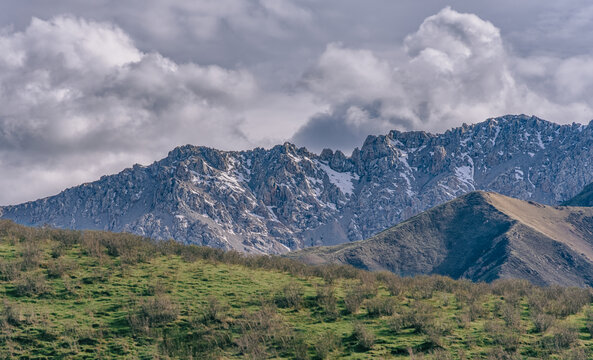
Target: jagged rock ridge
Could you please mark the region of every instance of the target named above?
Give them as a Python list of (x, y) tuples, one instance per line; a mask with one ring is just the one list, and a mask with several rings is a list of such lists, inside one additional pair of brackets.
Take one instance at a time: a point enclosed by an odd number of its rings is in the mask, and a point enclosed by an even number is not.
[(576, 124), (562, 126), (533, 117), (521, 115), (492, 119), (473, 125), (464, 125), (441, 134), (393, 131), (383, 136), (369, 136), (362, 147), (348, 156), (339, 151), (324, 150), (319, 156), (288, 143), (267, 150), (259, 148), (250, 151), (230, 152), (188, 145), (174, 149), (166, 158), (145, 167), (137, 165), (116, 175), (102, 177), (99, 181), (68, 189), (55, 196), (19, 205), (0, 208), (3, 217), (28, 225), (48, 224), (64, 228), (128, 231), (161, 239), (172, 238), (185, 242), (250, 252), (280, 253), (313, 245), (330, 245), (367, 238), (422, 211), (474, 190), (494, 191), (521, 199), (532, 200), (547, 204), (556, 204), (572, 197), (593, 180), (593, 126)]

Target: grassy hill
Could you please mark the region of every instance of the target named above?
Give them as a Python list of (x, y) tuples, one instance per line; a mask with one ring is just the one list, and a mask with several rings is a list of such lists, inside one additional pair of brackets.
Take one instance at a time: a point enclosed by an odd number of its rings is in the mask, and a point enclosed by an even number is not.
[(81, 359), (110, 358), (128, 359), (181, 358), (186, 359), (267, 358), (320, 359), (328, 358), (501, 359), (529, 358), (586, 359), (591, 357), (593, 322), (592, 293), (586, 289), (553, 287), (541, 288), (519, 280), (501, 280), (488, 284), (454, 280), (440, 276), (402, 278), (389, 273), (373, 273), (339, 265), (307, 266), (289, 259), (276, 257), (246, 257), (240, 254), (167, 242), (156, 243), (133, 235), (26, 228), (7, 221), (0, 222), (0, 358), (44, 359), (49, 358)]
[(370, 270), (386, 270), (402, 275), (437, 274), (488, 282), (501, 278), (521, 278), (540, 285), (555, 284), (577, 286), (593, 286), (593, 208), (579, 207), (554, 207), (516, 199), (494, 193), (477, 191), (463, 196), (433, 208), (365, 240), (329, 247), (308, 248), (304, 250), (288, 254), (292, 258), (315, 264), (328, 263), (343, 263)]

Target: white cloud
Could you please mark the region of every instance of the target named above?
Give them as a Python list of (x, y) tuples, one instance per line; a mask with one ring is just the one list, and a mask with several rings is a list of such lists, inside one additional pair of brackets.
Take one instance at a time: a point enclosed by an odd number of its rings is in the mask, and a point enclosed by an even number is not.
[(405, 38), (402, 49), (407, 56), (396, 58), (384, 57), (370, 50), (347, 48), (340, 44), (330, 44), (314, 66), (305, 76), (303, 81), (307, 88), (331, 105), (332, 110), (311, 119), (293, 138), (297, 142), (318, 149), (323, 146), (317, 140), (331, 137), (340, 128), (348, 140), (336, 143), (346, 149), (357, 146), (367, 133), (386, 132), (394, 128), (406, 130), (415, 129), (441, 131), (465, 122), (471, 123), (495, 116), (511, 113), (529, 113), (560, 123), (587, 122), (593, 115), (593, 100), (589, 95), (593, 89), (593, 57), (583, 56), (564, 59), (535, 57), (519, 57), (506, 48), (499, 30), (491, 23), (471, 14), (459, 13), (447, 7), (435, 15), (426, 18), (417, 31)]
[[(2, 194), (1, 201), (5, 203), (25, 200), (60, 190), (65, 186), (94, 179), (106, 173), (117, 171), (138, 161), (146, 162), (158, 159), (175, 146), (187, 143), (235, 149), (250, 147), (254, 144), (239, 128), (247, 120), (242, 112), (261, 96), (256, 80), (250, 72), (242, 69), (226, 69), (215, 65), (203, 66), (192, 63), (178, 64), (156, 53), (144, 53), (138, 50), (128, 36), (113, 25), (64, 16), (47, 21), (36, 19), (22, 32), (11, 32), (0, 35), (0, 99), (0, 174), (0, 187), (13, 190)], [(21, 186), (25, 179), (29, 186)]]
[[(510, 33), (475, 15), (446, 8), (426, 18), (441, 2), (413, 6), (392, 2), (378, 10), (369, 4), (291, 0), (120, 1), (100, 0), (89, 3), (60, 0), (51, 4), (35, 0), (37, 14), (47, 20), (35, 19), (0, 30), (0, 175), (0, 204), (30, 200), (117, 171), (136, 162), (150, 163), (178, 145), (189, 143), (234, 150), (269, 145), (291, 139), (316, 151), (329, 146), (347, 150), (359, 145), (368, 133), (384, 133), (394, 128), (436, 131), (506, 113), (530, 113), (558, 122), (586, 122), (592, 117), (593, 57), (588, 48), (571, 46), (571, 34), (586, 32), (590, 11), (575, 16), (574, 6), (564, 14), (549, 15), (550, 19), (503, 23)], [(550, 35), (549, 25), (577, 16), (577, 25), (563, 27), (556, 37), (573, 49), (564, 56), (551, 52), (516, 52), (523, 23), (542, 25), (523, 37), (534, 44)], [(20, 16), (25, 3), (12, 0), (13, 16)], [(518, 20), (534, 8), (521, 4)], [(51, 16), (66, 9), (80, 16)]]

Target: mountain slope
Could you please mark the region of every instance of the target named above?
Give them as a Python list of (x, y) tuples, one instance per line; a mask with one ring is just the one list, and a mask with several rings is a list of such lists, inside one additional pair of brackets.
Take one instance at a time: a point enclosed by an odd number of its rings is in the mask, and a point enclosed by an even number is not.
[(473, 192), (422, 213), (369, 239), (332, 247), (311, 248), (288, 255), (310, 263), (332, 262), (349, 264), (365, 269), (390, 271), (404, 275), (427, 274), (440, 274), (477, 281), (491, 281), (498, 278), (523, 278), (537, 284), (556, 284), (582, 286), (593, 286), (593, 208), (554, 207), (518, 200), (494, 193)]
[(574, 206), (593, 207), (593, 182), (587, 186), (583, 190), (570, 200), (564, 202), (563, 205), (570, 206)]
[(55, 196), (19, 205), (0, 208), (1, 216), (28, 225), (50, 225), (63, 228), (126, 231), (160, 239), (174, 238), (184, 242), (249, 252), (280, 253), (315, 245), (333, 245), (367, 238), (420, 212), (474, 190), (493, 191), (518, 198), (548, 204), (557, 204), (572, 197), (593, 179), (593, 125), (559, 125), (536, 118), (521, 115), (503, 117), (453, 129), (441, 134), (393, 131), (383, 136), (369, 136), (362, 147), (355, 149), (349, 158), (339, 151), (324, 150), (319, 156), (287, 143), (268, 150), (259, 148), (251, 151), (229, 152), (189, 145), (173, 149), (166, 158), (145, 167), (137, 165), (118, 174), (104, 177), (97, 181), (69, 189)]

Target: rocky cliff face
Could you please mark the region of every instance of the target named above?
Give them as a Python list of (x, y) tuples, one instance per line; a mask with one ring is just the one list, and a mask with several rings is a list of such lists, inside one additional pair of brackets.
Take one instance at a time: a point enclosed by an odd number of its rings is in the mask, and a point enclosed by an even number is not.
[(1, 216), (28, 225), (48, 224), (64, 228), (127, 231), (162, 239), (172, 238), (184, 242), (249, 252), (277, 253), (314, 245), (330, 245), (366, 238), (422, 211), (473, 190), (495, 191), (513, 197), (548, 204), (557, 204), (572, 197), (593, 180), (593, 125), (558, 125), (534, 117), (520, 116), (505, 116), (469, 126), (465, 125), (440, 134), (393, 131), (383, 136), (369, 136), (362, 147), (355, 149), (349, 157), (338, 151), (324, 150), (319, 156), (288, 143), (268, 150), (259, 148), (251, 151), (229, 152), (189, 145), (173, 149), (166, 158), (146, 167), (137, 165), (118, 174), (104, 177), (97, 181), (69, 189), (55, 196), (19, 205), (0, 208)]

